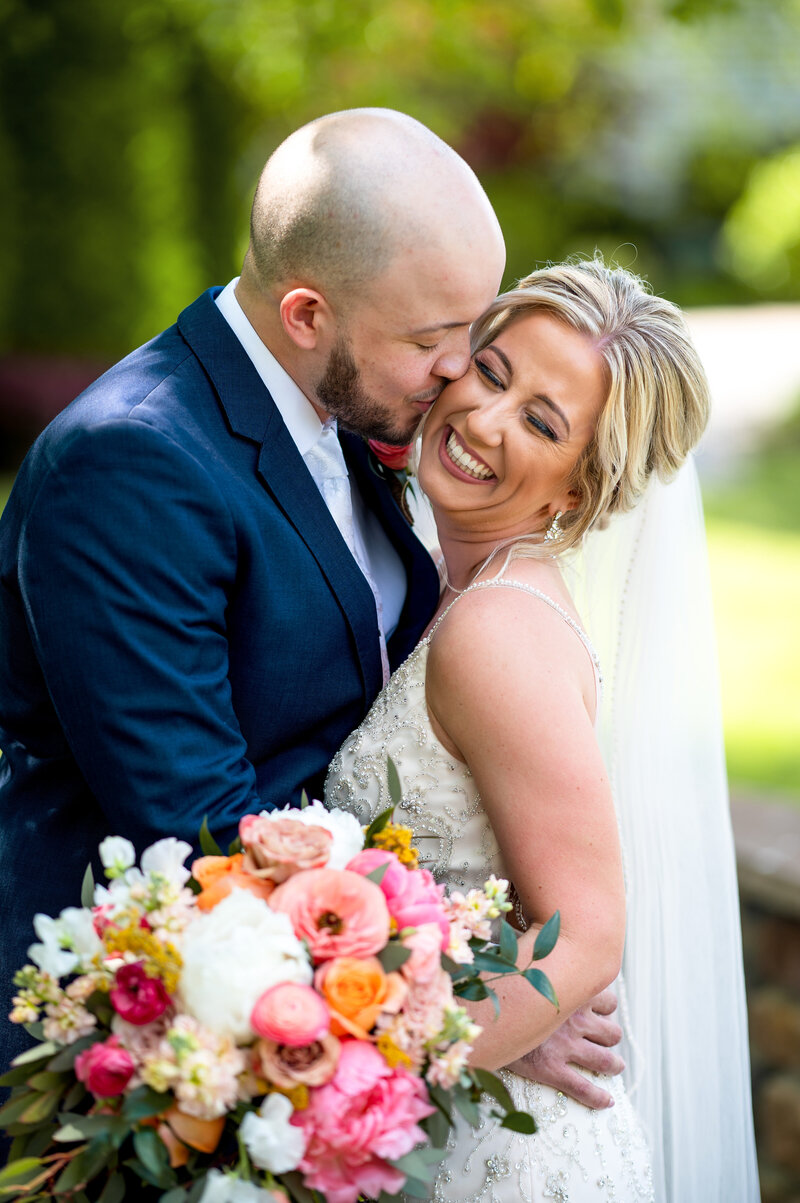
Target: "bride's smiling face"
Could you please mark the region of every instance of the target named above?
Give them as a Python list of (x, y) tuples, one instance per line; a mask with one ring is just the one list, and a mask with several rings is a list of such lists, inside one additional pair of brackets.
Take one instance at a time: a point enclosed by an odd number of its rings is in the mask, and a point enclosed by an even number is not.
[(497, 539), (544, 531), (557, 511), (572, 509), (577, 501), (569, 486), (574, 468), (592, 436), (608, 392), (602, 359), (590, 338), (544, 312), (534, 311), (516, 318), (490, 345), (475, 353), (467, 374), (446, 387), (426, 420), (419, 466), (420, 483), (432, 502), (438, 523), (454, 533)]

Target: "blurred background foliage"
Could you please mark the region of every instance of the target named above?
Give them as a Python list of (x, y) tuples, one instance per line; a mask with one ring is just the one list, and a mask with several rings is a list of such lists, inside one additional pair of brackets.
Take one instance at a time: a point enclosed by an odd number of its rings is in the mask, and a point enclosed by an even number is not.
[(463, 152), (484, 180), (507, 235), (510, 279), (538, 262), (598, 247), (635, 266), (683, 305), (798, 296), (800, 270), (800, 2), (793, 0), (342, 0), (0, 0), (0, 272), (0, 349), (119, 354), (159, 330), (208, 283), (227, 280), (240, 263), (253, 184), (268, 152), (289, 130), (325, 111), (367, 103), (400, 108), (422, 119)]
[[(202, 289), (236, 274), (246, 245), (248, 211), (256, 177), (267, 155), (290, 130), (326, 111), (364, 104), (397, 107), (421, 119), (462, 152), (484, 181), (507, 236), (509, 281), (540, 263), (596, 248), (647, 276), (656, 290), (689, 307), (800, 301), (800, 0), (303, 0), (0, 0), (0, 362), (60, 355), (108, 363), (166, 326)], [(800, 728), (795, 683), (800, 677), (796, 616), (800, 606), (800, 437), (791, 423), (706, 491), (718, 601), (730, 764), (735, 778), (800, 791)]]

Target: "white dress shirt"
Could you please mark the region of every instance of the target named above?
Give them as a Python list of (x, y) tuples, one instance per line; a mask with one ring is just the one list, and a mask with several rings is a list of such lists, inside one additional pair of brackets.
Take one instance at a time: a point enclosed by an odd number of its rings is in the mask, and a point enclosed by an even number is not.
[[(342, 527), (339, 513), (332, 510), (326, 497), (326, 485), (315, 455), (309, 455), (327, 429), (336, 431), (336, 419), (330, 419), (323, 425), (307, 397), (265, 345), (245, 315), (235, 295), (236, 277), (216, 298), (216, 305), (236, 336), (269, 392), (296, 446), (338, 526)], [(348, 477), (352, 516), (352, 543), (344, 531), (343, 537), (375, 595), (385, 681), (388, 677), (388, 661), (385, 644), (397, 626), (406, 595), (407, 584), (404, 566), (377, 517), (366, 506), (355, 483)]]

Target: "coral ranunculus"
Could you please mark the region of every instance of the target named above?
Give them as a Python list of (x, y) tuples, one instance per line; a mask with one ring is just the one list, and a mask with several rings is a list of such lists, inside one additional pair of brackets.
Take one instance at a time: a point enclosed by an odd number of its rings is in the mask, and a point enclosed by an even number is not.
[(336, 1073), (329, 1084), (311, 1092), (308, 1106), (292, 1115), (292, 1123), (303, 1128), (307, 1137), (306, 1153), (299, 1167), (306, 1177), (306, 1185), (323, 1193), (328, 1203), (355, 1203), (360, 1193), (376, 1199), (384, 1189), (390, 1195), (400, 1191), (406, 1176), (388, 1163), (407, 1153), (426, 1137), (417, 1122), (433, 1112), (423, 1081), (401, 1068), (390, 1069), (383, 1057), (372, 1045), (362, 1041), (349, 1041), (343, 1044)]
[(315, 985), (328, 1002), (332, 1016), (331, 1031), (336, 1035), (349, 1035), (366, 1040), (381, 1011), (397, 1011), (407, 993), (407, 987), (399, 973), (386, 974), (377, 958), (360, 959), (349, 957), (339, 957), (326, 962), (315, 972)]
[(357, 873), (324, 869), (306, 870), (294, 875), (276, 889), (270, 900), (271, 909), (288, 914), (296, 936), (307, 943), (314, 962), (340, 956), (369, 957), (380, 951), (388, 942), (390, 931), (390, 916), (383, 893), (376, 884)]
[(243, 868), (244, 855), (240, 853), (232, 856), (204, 856), (192, 863), (192, 874), (201, 886), (201, 892), (196, 899), (196, 906), (202, 911), (209, 911), (231, 893), (234, 888), (241, 889), (265, 900), (269, 898), (274, 888), (274, 883), (252, 875)]
[(261, 1037), (293, 1047), (301, 1047), (320, 1040), (329, 1031), (331, 1018), (329, 1010), (324, 1001), (314, 989), (301, 983), (284, 982), (271, 987), (260, 996), (253, 1010), (250, 1022), (254, 1031)]
[(133, 1058), (119, 1043), (117, 1037), (112, 1036), (106, 1042), (94, 1044), (79, 1054), (75, 1061), (75, 1073), (78, 1080), (84, 1083), (89, 1091), (97, 1097), (105, 1098), (117, 1096), (123, 1092), (134, 1073), (135, 1065)]
[(121, 966), (116, 974), (114, 986), (110, 989), (110, 999), (115, 1010), (126, 1022), (140, 1026), (151, 1023), (162, 1015), (170, 1004), (170, 997), (160, 979), (148, 976), (141, 961)]
[(415, 928), (432, 923), (438, 924), (442, 939), (442, 951), (447, 949), (450, 939), (450, 925), (444, 902), (444, 886), (438, 885), (428, 869), (409, 870), (400, 861), (394, 852), (368, 848), (349, 861), (348, 868), (360, 874), (367, 874), (386, 864), (386, 869), (379, 886), (385, 897), (391, 917), (395, 920), (398, 929)]

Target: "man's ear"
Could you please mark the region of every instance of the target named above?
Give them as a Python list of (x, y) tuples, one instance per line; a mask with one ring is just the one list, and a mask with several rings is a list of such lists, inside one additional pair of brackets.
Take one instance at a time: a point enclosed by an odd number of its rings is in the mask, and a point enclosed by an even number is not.
[(332, 327), (333, 315), (329, 304), (323, 294), (311, 288), (305, 287), (298, 287), (286, 293), (280, 303), (280, 313), (282, 325), (289, 338), (302, 350), (313, 350), (319, 348), (320, 341), (327, 338)]

